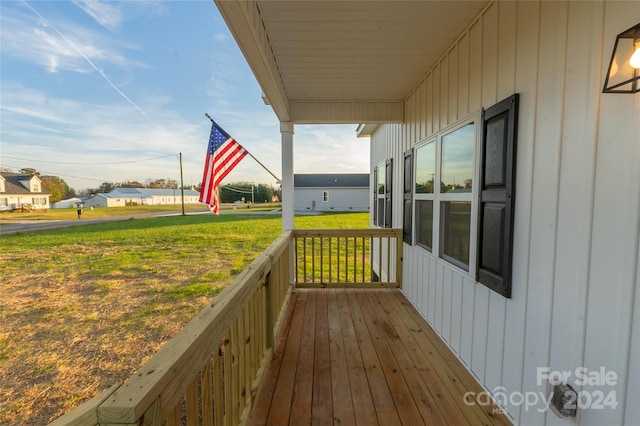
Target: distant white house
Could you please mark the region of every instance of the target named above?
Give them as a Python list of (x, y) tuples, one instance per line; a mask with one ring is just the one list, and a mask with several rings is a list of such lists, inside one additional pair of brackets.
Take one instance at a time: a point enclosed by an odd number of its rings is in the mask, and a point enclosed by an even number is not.
[(370, 181), (369, 174), (294, 174), (294, 207), (296, 211), (369, 211), (369, 187)]
[[(111, 207), (141, 205), (182, 205), (182, 191), (178, 189), (131, 188), (117, 188), (108, 193), (99, 193), (84, 201), (85, 207)], [(199, 192), (195, 190), (184, 189), (184, 204), (199, 204)]]
[(2, 172), (0, 175), (0, 211), (10, 211), (20, 209), (25, 205), (29, 205), (36, 209), (40, 210), (49, 209), (50, 194), (43, 191), (41, 180), (36, 175), (28, 174), (10, 173)]

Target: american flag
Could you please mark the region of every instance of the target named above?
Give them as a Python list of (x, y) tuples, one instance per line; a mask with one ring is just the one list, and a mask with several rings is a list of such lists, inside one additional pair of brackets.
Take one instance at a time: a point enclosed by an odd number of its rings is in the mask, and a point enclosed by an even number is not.
[(214, 214), (219, 214), (219, 203), (220, 203), (218, 186), (221, 182), (244, 157), (248, 153), (236, 140), (232, 138), (221, 128), (213, 122), (210, 136), (205, 163), (204, 172), (200, 196), (200, 202), (206, 203)]

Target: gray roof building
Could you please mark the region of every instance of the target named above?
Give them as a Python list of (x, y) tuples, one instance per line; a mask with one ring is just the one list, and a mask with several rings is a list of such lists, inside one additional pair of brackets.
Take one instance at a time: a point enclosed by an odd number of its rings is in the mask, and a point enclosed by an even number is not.
[(364, 173), (360, 174), (294, 174), (294, 188), (336, 188), (340, 187), (361, 188), (368, 188), (370, 183), (369, 173)]
[(362, 174), (294, 174), (294, 210), (299, 211), (368, 211), (370, 199), (369, 195), (370, 175), (366, 173)]

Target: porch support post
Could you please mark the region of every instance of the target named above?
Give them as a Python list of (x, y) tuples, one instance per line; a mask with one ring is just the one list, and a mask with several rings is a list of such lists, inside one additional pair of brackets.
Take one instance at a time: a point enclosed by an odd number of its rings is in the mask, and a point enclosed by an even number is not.
[(280, 124), (282, 151), (282, 227), (283, 231), (289, 230), (293, 230), (294, 226), (294, 197), (293, 172), (294, 168), (293, 151), (293, 142), (294, 126), (293, 122), (281, 122)]

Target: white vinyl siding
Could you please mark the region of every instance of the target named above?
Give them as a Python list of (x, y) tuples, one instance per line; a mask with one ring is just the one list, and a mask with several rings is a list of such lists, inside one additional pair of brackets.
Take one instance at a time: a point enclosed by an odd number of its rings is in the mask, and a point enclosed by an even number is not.
[[(583, 366), (593, 371), (603, 366), (620, 377), (616, 385), (605, 389), (615, 391), (619, 406), (614, 410), (578, 410), (580, 424), (630, 424), (640, 418), (640, 338), (640, 222), (640, 119), (638, 95), (602, 95), (600, 89), (616, 35), (640, 21), (640, 2), (525, 2), (493, 2), (414, 88), (405, 101), (405, 123), (382, 125), (371, 137), (371, 165), (392, 157), (401, 161), (404, 152), (436, 137), (441, 131), (515, 93), (520, 93), (517, 153), (517, 165), (512, 298), (508, 299), (475, 282), (474, 278), (417, 245), (405, 245), (403, 290), (433, 327), (488, 391), (503, 387), (506, 392), (548, 392), (546, 384), (537, 384), (536, 367), (569, 372)], [(564, 422), (553, 414), (509, 404), (505, 406), (516, 424), (557, 424)], [(402, 199), (393, 199), (393, 227), (402, 228)], [(394, 169), (393, 191), (402, 191), (402, 166)], [(569, 381), (576, 390), (594, 391), (594, 386), (579, 386)]]

